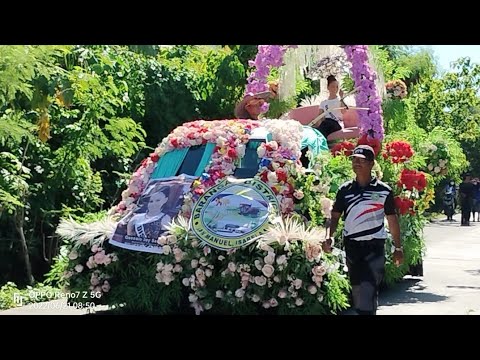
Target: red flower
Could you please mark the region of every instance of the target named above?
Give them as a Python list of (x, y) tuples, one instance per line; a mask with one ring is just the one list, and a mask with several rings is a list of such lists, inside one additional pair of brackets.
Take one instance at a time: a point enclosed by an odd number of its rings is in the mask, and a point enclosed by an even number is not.
[(236, 150), (234, 148), (230, 147), (227, 152), (227, 156), (233, 159), (237, 158), (238, 155), (237, 154)]
[(276, 170), (276, 172), (277, 178), (279, 182), (287, 182), (287, 174), (284, 169), (280, 168)]
[(399, 187), (405, 186), (406, 189), (411, 191), (415, 188), (420, 192), (424, 190), (427, 185), (426, 178), (424, 173), (414, 170), (403, 169), (401, 174), (399, 182), (397, 183)]
[(398, 210), (401, 216), (409, 213), (413, 215), (414, 214), (413, 207), (415, 206), (415, 202), (412, 200), (406, 198), (402, 198), (397, 196), (394, 200), (395, 202), (395, 206)]
[(152, 162), (158, 162), (159, 158), (158, 154), (154, 153), (151, 153), (150, 156), (150, 160), (151, 158)]
[(345, 142), (338, 143), (333, 146), (331, 150), (332, 155), (335, 156), (341, 155), (350, 156), (353, 152), (355, 145), (352, 143), (348, 141), (343, 141)]
[(177, 138), (172, 138), (170, 141), (171, 146), (175, 147), (176, 149), (179, 145), (178, 140)]
[(366, 134), (363, 135), (363, 136), (358, 139), (358, 145), (368, 145), (372, 147), (376, 156), (380, 153), (382, 145), (379, 139), (373, 138), (369, 136)]
[(402, 163), (406, 161), (413, 156), (414, 152), (409, 143), (402, 141), (396, 141), (386, 144), (386, 150), (383, 154), (384, 159), (390, 158), (392, 163)]

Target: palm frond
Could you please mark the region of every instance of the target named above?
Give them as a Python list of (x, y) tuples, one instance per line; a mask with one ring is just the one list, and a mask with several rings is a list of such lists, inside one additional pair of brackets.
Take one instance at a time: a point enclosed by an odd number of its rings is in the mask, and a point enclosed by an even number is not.
[(117, 223), (109, 217), (96, 222), (83, 224), (77, 222), (71, 218), (67, 219), (62, 219), (57, 228), (56, 232), (61, 238), (69, 240), (73, 242), (75, 247), (82, 245), (91, 245), (94, 243), (101, 244), (107, 239), (111, 237), (116, 227)]

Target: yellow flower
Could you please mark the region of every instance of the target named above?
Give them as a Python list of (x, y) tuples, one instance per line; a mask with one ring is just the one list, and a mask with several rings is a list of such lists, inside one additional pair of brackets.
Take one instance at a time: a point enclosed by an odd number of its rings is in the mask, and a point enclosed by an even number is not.
[(42, 142), (46, 142), (47, 140), (51, 138), (50, 133), (50, 123), (49, 116), (46, 110), (43, 110), (38, 122), (38, 134), (39, 138)]

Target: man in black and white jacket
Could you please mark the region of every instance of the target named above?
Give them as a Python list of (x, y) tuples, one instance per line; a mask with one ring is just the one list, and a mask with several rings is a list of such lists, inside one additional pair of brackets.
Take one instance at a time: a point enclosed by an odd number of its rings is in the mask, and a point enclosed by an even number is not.
[(347, 260), (347, 264), (352, 290), (354, 306), (359, 315), (375, 315), (378, 303), (378, 291), (385, 273), (385, 242), (387, 235), (384, 225), (384, 220), (386, 215), (395, 248), (393, 256), (394, 263), (398, 266), (403, 262), (403, 250), (401, 246), (399, 222), (396, 214), (393, 193), (391, 187), (371, 176), (375, 156), (373, 148), (367, 145), (358, 145), (351, 156), (353, 169), (356, 175), (356, 179), (344, 183), (338, 190), (333, 208), (330, 229), (330, 237), (325, 244), (325, 250), (330, 252), (334, 233), (337, 228), (339, 219), (342, 214), (345, 223), (343, 235)]

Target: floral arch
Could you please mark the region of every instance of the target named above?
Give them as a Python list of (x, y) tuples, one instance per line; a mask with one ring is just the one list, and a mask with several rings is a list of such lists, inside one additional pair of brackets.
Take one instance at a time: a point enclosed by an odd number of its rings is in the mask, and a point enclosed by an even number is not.
[[(381, 142), (384, 137), (384, 133), (382, 111), (381, 105), (382, 101), (375, 83), (378, 77), (377, 73), (369, 63), (368, 45), (348, 45), (342, 47), (345, 53), (347, 59), (350, 63), (350, 74), (357, 90), (355, 98), (357, 106), (367, 108), (370, 110), (359, 112), (359, 122), (360, 134), (367, 137), (370, 140), (375, 139)], [(304, 46), (290, 45), (259, 45), (257, 54), (255, 59), (249, 63), (256, 69), (249, 75), (246, 93), (257, 93), (269, 90), (267, 79), (272, 68), (284, 66), (284, 58), (289, 50), (293, 51)], [(268, 111), (268, 104), (266, 104), (265, 111)], [(300, 56), (306, 52), (304, 50)], [(311, 58), (314, 54), (309, 54)]]

